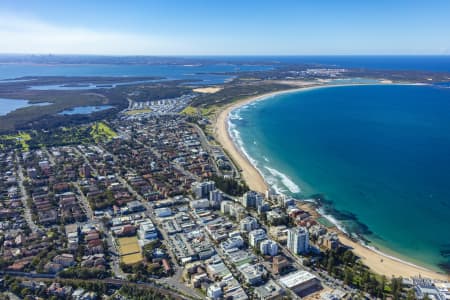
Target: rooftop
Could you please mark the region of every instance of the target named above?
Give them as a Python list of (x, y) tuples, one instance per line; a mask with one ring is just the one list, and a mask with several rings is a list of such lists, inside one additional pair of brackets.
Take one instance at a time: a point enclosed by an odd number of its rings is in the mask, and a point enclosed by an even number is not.
[(284, 285), (285, 287), (290, 288), (294, 287), (301, 284), (316, 278), (314, 275), (306, 271), (302, 270), (300, 271), (294, 272), (280, 278), (280, 283)]

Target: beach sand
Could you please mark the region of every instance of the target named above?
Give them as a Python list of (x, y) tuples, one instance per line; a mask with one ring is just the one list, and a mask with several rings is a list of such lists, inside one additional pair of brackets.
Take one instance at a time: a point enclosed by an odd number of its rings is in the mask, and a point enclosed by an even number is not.
[(268, 190), (268, 186), (264, 179), (257, 169), (253, 166), (246, 156), (236, 147), (229, 134), (228, 129), (228, 116), (231, 111), (252, 102), (275, 95), (294, 91), (301, 90), (297, 87), (289, 90), (269, 93), (258, 96), (245, 98), (227, 105), (220, 110), (213, 121), (214, 125), (214, 134), (216, 139), (222, 146), (231, 158), (241, 172), (241, 175), (251, 190), (252, 190), (264, 193)]
[(222, 146), (241, 172), (241, 175), (249, 187), (251, 189), (263, 193), (267, 191), (268, 187), (262, 176), (250, 162), (245, 155), (242, 154), (240, 150), (236, 147), (228, 133), (228, 115), (232, 110), (241, 106), (248, 102), (255, 101), (251, 98), (227, 106), (217, 115), (214, 130), (215, 136), (217, 140)]
[[(275, 95), (310, 88), (317, 88), (317, 86), (300, 88), (295, 89), (270, 93), (253, 97), (245, 98), (224, 107), (216, 116), (214, 124), (214, 133), (217, 140), (231, 157), (234, 162), (241, 171), (241, 175), (248, 185), (250, 189), (260, 192), (267, 192), (268, 186), (263, 177), (247, 158), (236, 146), (232, 140), (228, 132), (228, 116), (231, 111), (239, 107), (255, 101)], [(450, 280), (449, 275), (441, 274), (401, 260), (369, 248), (350, 239), (342, 232), (338, 231), (341, 243), (352, 248), (354, 253), (361, 258), (364, 264), (368, 266), (373, 271), (378, 274), (385, 275), (388, 279), (392, 276), (397, 276), (407, 277), (418, 276), (427, 277), (439, 280)], [(317, 211), (309, 205), (302, 205), (302, 208), (309, 211), (319, 217)]]
[(212, 94), (218, 92), (224, 88), (220, 87), (207, 87), (205, 88), (197, 88), (193, 89), (193, 92), (203, 93)]
[(413, 277), (418, 276), (431, 278), (445, 281), (450, 279), (448, 275), (438, 273), (401, 260), (371, 249), (349, 239), (346, 235), (341, 232), (338, 235), (342, 244), (351, 247), (354, 253), (361, 258), (362, 262), (370, 268), (374, 273), (385, 275), (388, 279), (392, 276)]

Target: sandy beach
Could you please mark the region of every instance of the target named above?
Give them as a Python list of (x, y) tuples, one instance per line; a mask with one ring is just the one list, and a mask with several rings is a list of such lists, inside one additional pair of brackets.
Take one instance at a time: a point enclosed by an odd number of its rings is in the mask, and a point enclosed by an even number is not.
[(193, 89), (193, 92), (204, 93), (209, 94), (213, 94), (217, 92), (218, 92), (224, 88), (220, 87), (207, 87), (205, 88), (197, 88)]
[(254, 100), (250, 98), (233, 104), (226, 107), (217, 115), (214, 130), (215, 136), (217, 140), (222, 146), (234, 162), (241, 172), (241, 175), (248, 185), (250, 189), (260, 192), (265, 192), (267, 189), (267, 185), (260, 173), (253, 166), (247, 158), (237, 148), (231, 139), (228, 132), (228, 114), (234, 109)]
[[(214, 127), (214, 133), (217, 140), (231, 157), (237, 166), (241, 171), (241, 175), (251, 189), (260, 192), (267, 192), (268, 186), (263, 177), (247, 158), (237, 147), (232, 140), (228, 131), (228, 116), (231, 111), (246, 104), (272, 96), (302, 90), (323, 87), (318, 85), (300, 87), (298, 85), (292, 89), (242, 99), (224, 107), (216, 116)], [(396, 276), (408, 277), (417, 276), (427, 277), (440, 280), (450, 280), (449, 275), (441, 274), (436, 272), (390, 256), (350, 240), (344, 233), (339, 232), (340, 241), (345, 245), (351, 247), (356, 255), (360, 257), (364, 263), (376, 273), (383, 275), (387, 277)], [(317, 216), (319, 214), (308, 205), (301, 207), (307, 209)], [(388, 84), (386, 81), (382, 84)]]
[[(320, 82), (292, 81), (272, 81), (278, 83), (291, 85), (292, 89), (274, 92), (256, 96), (244, 98), (223, 107), (217, 114), (214, 121), (214, 134), (216, 139), (222, 146), (237, 166), (241, 171), (241, 175), (248, 185), (250, 189), (263, 193), (264, 193), (268, 190), (268, 186), (263, 177), (242, 152), (236, 146), (229, 135), (228, 128), (228, 116), (231, 111), (252, 102), (267, 98), (273, 96), (281, 94), (294, 92), (302, 90), (335, 86), (343, 86), (341, 85), (323, 85), (325, 84)], [(353, 85), (357, 85), (355, 84), (348, 84), (348, 86)], [(361, 86), (365, 84), (357, 84)]]
[(284, 93), (300, 90), (302, 88), (293, 88), (293, 89), (282, 91), (265, 94), (258, 96), (245, 98), (241, 100), (232, 103), (224, 107), (216, 116), (214, 127), (214, 133), (215, 137), (241, 171), (241, 175), (249, 187), (251, 189), (259, 192), (264, 193), (268, 190), (268, 186), (261, 174), (259, 172), (251, 163), (247, 158), (236, 146), (229, 135), (228, 128), (228, 116), (231, 111), (254, 101), (260, 100), (268, 97)]
[(341, 243), (352, 248), (354, 253), (361, 258), (362, 262), (369, 267), (376, 273), (384, 275), (388, 278), (392, 276), (412, 277), (416, 276), (427, 277), (442, 280), (450, 280), (448, 275), (441, 274), (401, 260), (371, 249), (349, 239), (346, 235), (341, 232), (338, 233)]

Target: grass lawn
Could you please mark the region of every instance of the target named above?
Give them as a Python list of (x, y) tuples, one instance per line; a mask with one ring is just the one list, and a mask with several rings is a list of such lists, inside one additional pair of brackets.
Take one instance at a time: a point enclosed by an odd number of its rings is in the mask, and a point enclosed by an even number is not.
[(103, 122), (96, 122), (92, 127), (90, 134), (94, 139), (95, 141), (104, 140), (104, 139), (109, 140), (117, 136), (117, 133), (111, 129), (108, 125)]
[(181, 114), (191, 116), (197, 115), (198, 113), (198, 112), (197, 108), (196, 108), (192, 106), (188, 106), (182, 110), (181, 113)]
[(138, 239), (135, 237), (125, 237), (121, 238), (118, 238), (117, 240), (121, 257), (123, 263), (128, 264), (133, 264), (142, 261), (143, 257), (141, 251), (141, 249), (138, 243)]
[(129, 110), (124, 113), (127, 115), (133, 115), (145, 113), (149, 113), (153, 110), (149, 109), (135, 109), (133, 110)]
[[(10, 140), (16, 140), (22, 147), (22, 149), (24, 152), (29, 151), (29, 146), (27, 142), (31, 140), (31, 138), (30, 134), (23, 132), (19, 132), (18, 134), (12, 135), (5, 135), (1, 136), (1, 139)], [(0, 147), (3, 148), (3, 145), (0, 144)]]

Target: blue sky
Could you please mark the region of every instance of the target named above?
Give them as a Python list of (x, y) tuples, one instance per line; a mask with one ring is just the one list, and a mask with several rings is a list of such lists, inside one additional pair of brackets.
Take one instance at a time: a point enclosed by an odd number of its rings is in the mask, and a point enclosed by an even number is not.
[(1, 0), (0, 5), (0, 53), (35, 53), (151, 55), (272, 55), (331, 54), (450, 54), (450, 1), (405, 1), (401, 0), (353, 1), (348, 0), (288, 1), (240, 1), (228, 0), (224, 1), (206, 0), (175, 1), (171, 0), (151, 1), (91, 1)]

